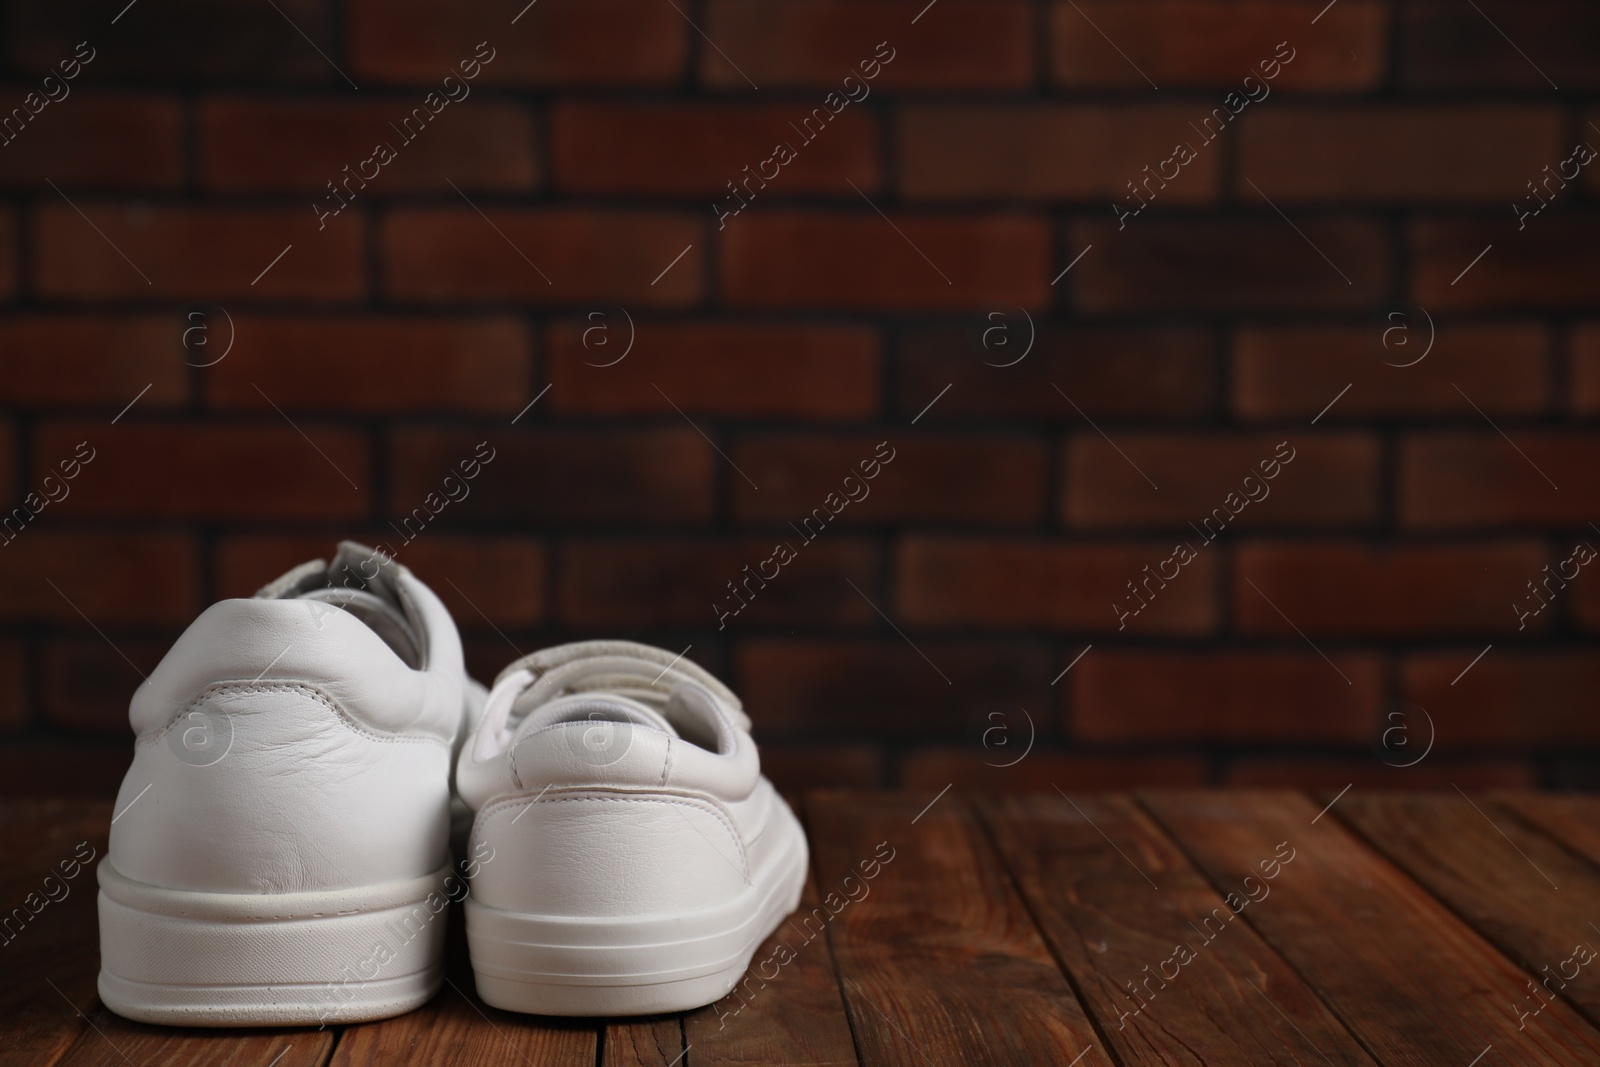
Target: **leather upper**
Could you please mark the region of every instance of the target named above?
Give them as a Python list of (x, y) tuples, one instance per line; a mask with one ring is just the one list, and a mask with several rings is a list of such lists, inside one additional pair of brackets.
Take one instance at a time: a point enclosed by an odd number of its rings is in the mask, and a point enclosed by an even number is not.
[(460, 754), (456, 777), (463, 799), (477, 812), (472, 851), (495, 855), (473, 878), (474, 895), (488, 906), (531, 914), (592, 918), (662, 914), (713, 906), (746, 890), (774, 836), (766, 832), (783, 803), (762, 775), (748, 720), (736, 696), (703, 669), (664, 650), (630, 642), (594, 641), (555, 647), (517, 661), (503, 671), (488, 697), (482, 718)]
[[(171, 888), (264, 893), (309, 891), (403, 880), (431, 873), (446, 863), (452, 753), (469, 699), (459, 637), (446, 608), (404, 566), (348, 541), (329, 564), (314, 562), (295, 569), (253, 598), (221, 601), (205, 611), (184, 633), (130, 701), (130, 721), (138, 737), (134, 761), (119, 792), (108, 854), (114, 867), (133, 880)], [(348, 610), (321, 598), (367, 599)], [(352, 611), (373, 611), (371, 625)]]

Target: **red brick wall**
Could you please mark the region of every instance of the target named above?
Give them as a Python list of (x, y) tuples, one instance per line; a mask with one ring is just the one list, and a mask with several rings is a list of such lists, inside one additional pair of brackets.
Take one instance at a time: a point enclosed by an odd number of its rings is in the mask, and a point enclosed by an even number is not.
[[(0, 548), (0, 777), (12, 791), (110, 789), (128, 756), (125, 704), (139, 677), (207, 601), (243, 594), (345, 535), (387, 542), (458, 613), (476, 672), (488, 678), (517, 651), (568, 638), (621, 634), (684, 649), (745, 692), (779, 781), (1078, 788), (1169, 783), (1593, 784), (1600, 779), (1600, 568), (1581, 568), (1540, 610), (1526, 587), (1600, 535), (1600, 174), (1573, 147), (1600, 144), (1600, 10), (1590, 3), (1414, 0), (544, 0), (239, 2), (7, 3), (0, 105), (22, 108), (0, 145), (0, 500), (66, 493)], [(483, 440), (496, 458), (408, 545), (394, 529)], [(811, 542), (796, 528), (886, 441), (894, 456)], [(475, 75), (408, 142), (396, 125), (466, 61)], [(336, 200), (327, 184), (364, 164), (383, 140), (395, 156)], [(736, 615), (727, 582), (782, 564)], [(87, 441), (94, 458), (69, 482), (44, 482)], [(1228, 529), (1208, 542), (1199, 526), (1220, 506)]]

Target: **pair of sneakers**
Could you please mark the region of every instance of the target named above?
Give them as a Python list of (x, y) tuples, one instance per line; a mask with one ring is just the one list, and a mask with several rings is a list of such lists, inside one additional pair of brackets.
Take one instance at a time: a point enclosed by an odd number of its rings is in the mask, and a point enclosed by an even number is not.
[(253, 596), (215, 603), (184, 633), (130, 702), (137, 749), (115, 805), (108, 852), (98, 869), (102, 1002), (134, 1021), (197, 1026), (315, 1025), (380, 1019), (419, 1007), (441, 987), (448, 907), (461, 901), (478, 995), (497, 1008), (548, 1015), (628, 1015), (687, 1010), (719, 999), (741, 978), (756, 948), (798, 903), (808, 858), (798, 820), (764, 777), (739, 699), (705, 670), (665, 650), (626, 641), (589, 641), (549, 648), (511, 663), (488, 691), (466, 676), (459, 635), (443, 603), (407, 569), (381, 553), (345, 541), (332, 559), (298, 566)]

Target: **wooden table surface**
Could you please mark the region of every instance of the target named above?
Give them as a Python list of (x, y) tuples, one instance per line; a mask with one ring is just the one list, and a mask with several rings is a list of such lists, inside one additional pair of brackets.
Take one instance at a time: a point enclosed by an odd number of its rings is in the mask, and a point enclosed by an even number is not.
[(722, 1064), (1084, 1064), (1575, 1065), (1600, 1065), (1600, 797), (1515, 793), (1379, 794), (1353, 789), (1340, 796), (1244, 791), (979, 797), (830, 792), (808, 795), (800, 806), (814, 850), (808, 902), (764, 947), (740, 995), (688, 1015), (605, 1022), (542, 1019), (485, 1008), (475, 997), (458, 916), (452, 919), (448, 984), (429, 1006), (398, 1019), (329, 1029), (184, 1031), (127, 1023), (96, 999), (97, 937), (92, 870), (68, 882), (45, 880), (76, 852), (104, 855), (109, 805), (82, 801), (24, 801), (0, 806), (5, 855), (0, 908), (39, 907), (24, 925), (5, 930), (1, 1064), (214, 1064), (268, 1067), (375, 1064), (689, 1065)]

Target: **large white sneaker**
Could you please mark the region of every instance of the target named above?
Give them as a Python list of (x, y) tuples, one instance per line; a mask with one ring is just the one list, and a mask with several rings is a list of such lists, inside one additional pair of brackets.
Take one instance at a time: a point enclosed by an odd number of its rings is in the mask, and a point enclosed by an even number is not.
[(491, 691), (480, 724), (460, 756), (456, 775), (462, 797), (477, 813), (472, 834), (473, 856), (482, 856), (465, 904), (468, 939), (478, 993), (490, 1006), (551, 1015), (625, 1015), (680, 1011), (711, 1003), (729, 991), (743, 974), (758, 946), (797, 905), (808, 865), (804, 833), (787, 805), (762, 775), (748, 720), (736, 696), (701, 668), (659, 649), (630, 642), (592, 641), (555, 647), (524, 658), (504, 670)]
[(133, 1020), (193, 1026), (304, 1025), (378, 1019), (416, 1008), (441, 984), (446, 908), (464, 890), (451, 870), (448, 846), (453, 746), (484, 692), (465, 678), (459, 634), (444, 607), (406, 568), (363, 546), (345, 542), (331, 562), (313, 561), (293, 570), (251, 598), (219, 601), (190, 626), (131, 700), (137, 750), (116, 802), (107, 856), (98, 868), (101, 947), (100, 997), (110, 1009)]

